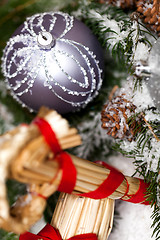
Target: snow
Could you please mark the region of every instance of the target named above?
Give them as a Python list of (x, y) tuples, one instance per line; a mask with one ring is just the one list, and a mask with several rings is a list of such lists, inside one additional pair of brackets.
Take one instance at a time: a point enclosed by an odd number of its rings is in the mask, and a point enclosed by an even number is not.
[(152, 111), (148, 110), (146, 111), (145, 112), (145, 119), (148, 121), (156, 121), (154, 120), (160, 121), (160, 114), (159, 114), (158, 110), (153, 113)]
[[(141, 160), (143, 162), (147, 163), (147, 171), (150, 170), (154, 172), (157, 172), (158, 167), (159, 163), (160, 149), (160, 142), (158, 141), (153, 137), (154, 138), (151, 138), (146, 144), (145, 142), (145, 146), (143, 150), (143, 152), (140, 148), (138, 153), (138, 151), (137, 151), (134, 156), (134, 159), (138, 161), (139, 160)], [(122, 150), (127, 152), (129, 153), (135, 150), (137, 146), (137, 142), (133, 141), (133, 139), (131, 143), (127, 141), (124, 140), (121, 144), (121, 146), (120, 146)], [(145, 140), (141, 143), (142, 146)], [(148, 142), (149, 142), (149, 146), (148, 143)], [(151, 136), (151, 133), (150, 134)]]
[[(150, 141), (150, 149), (147, 145), (144, 149), (143, 152), (143, 157), (144, 155), (143, 159), (144, 163), (145, 161), (147, 162), (148, 170), (150, 170), (154, 172), (157, 172), (158, 170), (159, 161), (160, 151), (160, 142), (159, 142), (154, 138), (153, 137)], [(153, 157), (154, 155), (154, 159)]]
[(134, 87), (134, 79), (131, 75), (130, 77), (128, 77), (127, 81), (125, 81), (123, 86), (120, 90), (120, 94), (124, 93), (127, 99), (130, 99), (133, 104), (137, 107), (135, 111), (135, 113), (139, 113), (142, 112), (149, 107), (154, 107), (155, 105), (152, 98), (151, 97), (149, 93), (149, 91), (147, 87), (146, 82), (142, 82), (140, 87), (139, 85), (136, 90)]
[(153, 3), (144, 3), (144, 9), (146, 10), (154, 8), (153, 7)]
[(120, 239), (127, 240), (153, 240), (155, 239), (151, 237), (152, 235), (151, 222), (150, 216), (151, 214), (151, 210), (150, 206), (146, 206), (135, 204), (123, 202), (120, 202), (116, 209), (120, 214), (120, 218), (117, 224), (117, 226), (113, 231), (110, 236), (108, 240), (122, 240)]
[(141, 61), (139, 60), (147, 61), (149, 53), (149, 47), (145, 44), (143, 42), (139, 42), (137, 45), (136, 49), (135, 50), (134, 57), (134, 61)]
[(132, 100), (133, 98), (133, 105), (134, 103), (137, 107), (136, 112), (140, 112), (147, 108), (149, 107), (147, 106), (154, 106), (153, 100), (152, 99), (150, 95), (147, 87), (145, 83), (146, 82), (143, 82), (141, 88), (141, 90), (139, 91), (135, 91)]
[(154, 75), (154, 74), (159, 76), (160, 72), (159, 66), (160, 62), (160, 41), (159, 39), (153, 43), (153, 46), (150, 52), (150, 54), (148, 60), (148, 64), (150, 68), (153, 75)]
[(117, 43), (120, 41), (121, 43), (122, 41), (125, 47), (126, 44), (124, 40), (128, 35), (129, 34), (129, 30), (127, 31), (121, 31), (122, 21), (118, 22), (113, 19), (110, 19), (109, 16), (100, 14), (94, 10), (90, 10), (89, 12), (89, 16), (88, 17), (92, 19), (93, 18), (99, 20), (99, 24), (102, 28), (103, 26), (105, 31), (106, 28), (109, 28), (113, 31), (111, 32), (107, 32), (106, 34), (106, 38), (111, 38), (109, 39), (108, 39), (108, 43), (111, 44), (111, 48)]
[[(125, 93), (126, 98), (131, 100), (131, 101), (137, 108), (136, 107), (135, 113), (145, 113), (145, 119), (148, 121), (155, 121), (160, 120), (160, 114), (158, 110), (153, 113), (153, 111), (151, 110), (145, 110), (147, 109), (155, 106), (153, 100), (150, 95), (147, 86), (145, 82), (142, 82), (140, 87), (139, 85), (135, 91), (133, 81), (133, 77), (129, 77), (127, 82), (125, 82), (123, 87), (120, 91), (120, 93)], [(146, 163), (147, 163), (147, 167), (149, 171), (150, 170), (154, 172), (157, 172), (158, 165), (160, 153), (160, 142), (157, 141), (153, 136), (151, 132), (148, 127), (148, 131), (147, 135), (150, 136), (150, 141), (147, 142), (144, 147), (143, 152), (138, 147), (138, 151), (136, 155), (135, 153), (135, 160), (141, 160)], [(137, 142), (133, 141), (130, 143), (124, 140), (121, 144), (121, 149), (129, 153), (135, 150), (137, 146)], [(142, 142), (141, 145), (142, 146), (144, 142)], [(141, 154), (141, 157), (137, 156)]]

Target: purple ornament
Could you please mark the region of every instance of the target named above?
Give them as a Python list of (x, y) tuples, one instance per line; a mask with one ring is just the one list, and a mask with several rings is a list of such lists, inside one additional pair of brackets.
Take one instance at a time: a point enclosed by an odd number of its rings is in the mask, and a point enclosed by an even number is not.
[(14, 34), (9, 40), (5, 49), (4, 49), (2, 69), (7, 82), (7, 85), (13, 95), (23, 106), (27, 106), (31, 110), (38, 111), (41, 106), (44, 105), (54, 109), (61, 113), (65, 113), (77, 110), (85, 106), (97, 95), (102, 83), (101, 74), (102, 76), (103, 60), (103, 55), (101, 47), (98, 41), (88, 28), (81, 22), (66, 13), (60, 12), (51, 12), (45, 13), (37, 14), (29, 18), (16, 30)]

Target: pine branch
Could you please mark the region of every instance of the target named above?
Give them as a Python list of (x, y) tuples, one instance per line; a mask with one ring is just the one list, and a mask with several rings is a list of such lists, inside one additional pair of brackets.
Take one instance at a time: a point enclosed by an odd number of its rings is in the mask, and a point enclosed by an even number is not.
[(1, 229), (0, 230), (0, 239), (3, 240), (18, 240), (19, 238), (19, 236), (15, 234), (11, 233), (9, 233)]
[[(152, 226), (153, 230), (153, 234), (156, 240), (160, 239), (160, 206), (159, 208), (160, 200), (160, 184), (159, 180), (160, 176), (159, 174), (160, 160), (159, 151), (160, 147), (160, 143), (155, 136), (159, 136), (160, 134), (159, 122), (156, 120), (158, 116), (157, 112), (152, 111), (152, 115), (153, 121), (144, 121), (140, 128), (138, 133), (135, 137), (134, 141), (130, 143), (126, 143), (126, 141), (119, 141), (115, 144), (114, 149), (117, 150), (126, 156), (134, 159), (134, 164), (136, 168), (134, 175), (137, 173), (144, 178), (144, 180), (151, 184), (147, 190), (146, 195), (147, 199), (150, 203), (151, 207), (153, 207), (153, 212), (152, 216), (153, 222)], [(135, 114), (132, 119), (135, 120)]]
[(125, 69), (129, 69), (129, 71), (133, 71), (132, 66), (134, 62), (134, 58), (137, 47), (139, 43), (143, 43), (149, 48), (151, 47), (151, 43), (148, 38), (148, 36), (154, 37), (151, 32), (136, 19), (132, 15), (132, 19), (120, 9), (106, 4), (105, 5), (101, 4), (97, 4), (89, 1), (82, 1), (77, 12), (72, 13), (82, 19), (92, 30), (98, 37), (102, 45), (108, 50), (109, 50), (112, 55), (121, 66)]

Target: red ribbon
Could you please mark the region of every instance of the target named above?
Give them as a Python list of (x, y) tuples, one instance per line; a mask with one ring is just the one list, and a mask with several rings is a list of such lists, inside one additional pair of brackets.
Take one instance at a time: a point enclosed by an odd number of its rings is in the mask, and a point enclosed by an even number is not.
[[(127, 195), (126, 193), (126, 196), (131, 197), (127, 200), (124, 200), (123, 198), (122, 200), (133, 203), (140, 203), (145, 205), (149, 205), (150, 204), (149, 201), (146, 200), (146, 193), (147, 189), (149, 186), (149, 184), (144, 182), (142, 179), (137, 179), (140, 181), (139, 188), (135, 194), (133, 195)], [(122, 199), (123, 197), (124, 197), (123, 195)]]
[[(48, 224), (36, 235), (32, 233), (28, 232), (25, 233), (20, 235), (19, 240), (62, 240), (62, 238), (58, 230), (49, 224)], [(69, 240), (98, 240), (97, 235), (93, 233), (89, 233), (85, 234), (82, 234), (74, 236), (68, 239)]]
[(62, 150), (55, 133), (54, 132), (50, 125), (45, 119), (41, 118), (37, 118), (39, 117), (35, 118), (33, 122), (32, 123), (36, 124), (38, 127), (41, 133), (45, 139), (46, 143), (48, 144), (55, 155), (61, 152)]
[(75, 167), (70, 156), (70, 155), (63, 151), (58, 155), (57, 155), (56, 159), (57, 159), (60, 165), (60, 167), (62, 170), (62, 177), (59, 186), (57, 190), (61, 192), (70, 193), (73, 191), (76, 183), (77, 176), (77, 172)]
[[(97, 162), (110, 170), (109, 176), (105, 179), (103, 183), (95, 190), (87, 193), (82, 194), (78, 194), (81, 196), (95, 199), (99, 199), (106, 198), (114, 193), (117, 188), (121, 185), (124, 180), (126, 180), (127, 184), (127, 187), (126, 192), (122, 198), (121, 199), (128, 202), (137, 203), (141, 203), (147, 205), (149, 205), (149, 203), (150, 202), (146, 201), (146, 196), (145, 196), (147, 189), (149, 186), (149, 184), (145, 183), (143, 180), (139, 179), (140, 182), (138, 191), (133, 195), (128, 195), (129, 187), (127, 180), (123, 174), (113, 167), (112, 167), (106, 163), (101, 161), (99, 161)], [(129, 198), (128, 200), (124, 200), (123, 198), (124, 196), (128, 196)]]
[(37, 125), (46, 142), (49, 146), (53, 152), (56, 156), (56, 159), (59, 163), (62, 170), (62, 178), (60, 184), (58, 188), (58, 191), (62, 191), (68, 193), (72, 193), (72, 192), (74, 189), (76, 182), (77, 172), (75, 167), (69, 154), (65, 152), (62, 150), (55, 133), (54, 132), (49, 123), (45, 120), (41, 118), (37, 118), (32, 122)]
[(102, 165), (111, 171), (109, 175), (99, 187), (94, 191), (88, 192), (89, 193), (80, 194), (80, 196), (96, 199), (99, 199), (106, 198), (112, 194), (121, 184), (125, 178), (123, 174), (117, 170), (106, 163), (99, 161), (98, 163)]

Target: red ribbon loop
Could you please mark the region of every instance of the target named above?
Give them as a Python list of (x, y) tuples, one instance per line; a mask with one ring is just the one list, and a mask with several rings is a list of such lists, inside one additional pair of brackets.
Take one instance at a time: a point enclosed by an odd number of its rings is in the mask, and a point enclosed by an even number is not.
[[(61, 236), (58, 230), (49, 224), (48, 224), (36, 235), (32, 233), (28, 232), (25, 233), (20, 235), (19, 240), (62, 240)], [(98, 240), (97, 235), (93, 233), (90, 233), (86, 234), (82, 234), (74, 236), (68, 239), (69, 240)]]
[(46, 142), (50, 147), (54, 154), (57, 154), (61, 152), (62, 150), (55, 133), (54, 132), (50, 125), (45, 119), (41, 118), (37, 118), (39, 117), (35, 118), (33, 122), (32, 123), (36, 124), (38, 127), (41, 133), (45, 139)]
[(149, 201), (146, 201), (146, 193), (147, 189), (149, 186), (150, 185), (146, 183), (141, 179), (139, 179), (140, 182), (138, 191), (133, 195), (129, 195), (130, 199), (126, 200), (122, 199), (122, 200), (133, 203), (141, 203), (147, 205), (149, 205)]

